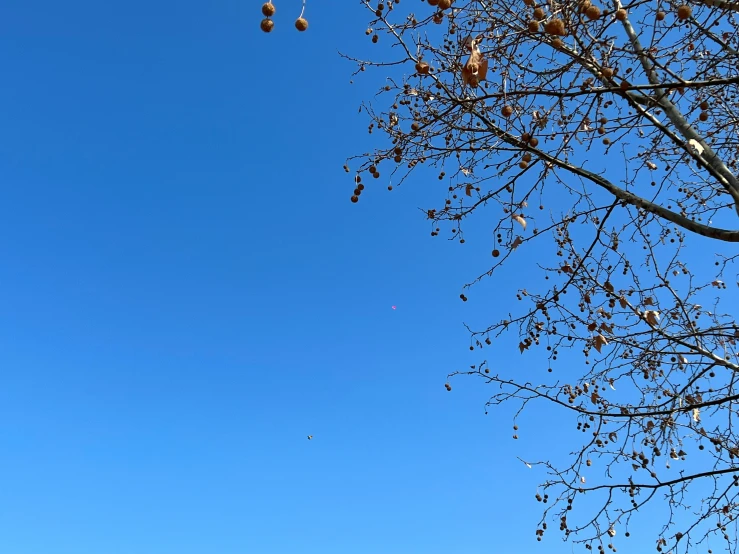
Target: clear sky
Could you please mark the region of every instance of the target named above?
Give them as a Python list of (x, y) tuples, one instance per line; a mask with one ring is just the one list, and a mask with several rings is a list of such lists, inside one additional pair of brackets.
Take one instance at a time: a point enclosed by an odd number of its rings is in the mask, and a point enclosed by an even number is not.
[[(488, 267), (491, 236), (482, 233), (462, 246), (431, 236), (419, 208), (424, 188), (368, 189), (357, 206), (348, 202), (353, 187), (342, 167), (345, 157), (371, 148), (366, 119), (356, 109), (379, 83), (366, 77), (349, 84), (352, 66), (338, 58), (337, 50), (369, 52), (359, 3), (308, 1), (309, 32), (298, 34), (292, 27), (300, 1), (277, 0), (277, 26), (271, 36), (259, 32), (260, 2), (131, 1), (122, 3), (6, 0), (0, 13), (0, 368), (0, 553), (17, 554), (376, 553), (471, 554), (532, 549), (540, 505), (533, 498), (538, 477), (514, 457), (535, 444), (520, 441), (522, 450), (512, 451), (510, 417), (483, 415), (486, 390), (475, 380), (455, 380), (450, 394), (443, 387), (448, 372), (475, 362), (462, 321), (501, 309), (493, 296), (482, 302), (460, 302), (461, 285)], [(496, 363), (521, 363), (517, 351), (495, 352)], [(552, 535), (542, 547), (548, 552), (572, 552)]]

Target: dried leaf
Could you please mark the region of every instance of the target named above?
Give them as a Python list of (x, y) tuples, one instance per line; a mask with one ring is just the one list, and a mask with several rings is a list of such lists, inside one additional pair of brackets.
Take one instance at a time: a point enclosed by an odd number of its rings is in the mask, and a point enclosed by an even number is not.
[(527, 224), (526, 220), (520, 215), (516, 214), (511, 217), (522, 226), (525, 231)]
[(597, 323), (593, 322), (594, 323), (589, 324), (587, 328), (590, 332), (594, 331), (597, 327)]
[(520, 236), (517, 236), (514, 240), (511, 246), (511, 249), (515, 249), (523, 243), (523, 241)]
[(621, 308), (625, 308), (628, 306), (627, 299), (626, 301), (625, 297), (621, 296), (619, 300), (619, 305), (620, 303)]
[(486, 79), (488, 68), (488, 61), (482, 57), (482, 53), (474, 40), (469, 41), (470, 57), (462, 69), (462, 80), (464, 84), (474, 87), (479, 86), (480, 82)]
[(580, 482), (584, 484), (586, 482), (586, 478), (583, 476), (580, 477)]
[(593, 404), (597, 404), (599, 397), (597, 391), (594, 391), (591, 395), (591, 401)]
[(522, 341), (521, 343), (520, 341), (519, 346), (520, 353), (523, 353), (526, 348), (526, 346)]
[(698, 408), (694, 408), (692, 412), (692, 416), (694, 421), (696, 422), (700, 422), (700, 409)]
[(645, 163), (647, 167), (651, 170), (655, 170), (657, 169), (657, 165), (650, 161), (646, 161)]
[(593, 341), (594, 343), (594, 347), (600, 354), (602, 346), (606, 345), (609, 343), (608, 342), (604, 336), (600, 334), (597, 334)]
[(652, 310), (647, 310), (644, 314), (646, 320), (651, 326), (655, 327), (658, 325), (660, 317), (659, 316), (659, 312)]
[(652, 305), (655, 303), (651, 297), (646, 297), (643, 302), (645, 306)]
[(612, 293), (614, 292), (614, 288), (610, 281), (606, 281), (603, 286), (603, 287), (607, 292)]
[(465, 188), (465, 194), (468, 196), (472, 196), (472, 191), (474, 188), (474, 186), (470, 184), (467, 184)]
[(721, 288), (723, 285), (723, 281), (719, 280), (715, 280), (711, 283), (713, 287)]

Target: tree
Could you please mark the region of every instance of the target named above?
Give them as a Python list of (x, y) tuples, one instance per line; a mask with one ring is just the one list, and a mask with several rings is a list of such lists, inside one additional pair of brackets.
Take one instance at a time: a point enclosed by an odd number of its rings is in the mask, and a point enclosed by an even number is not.
[(385, 141), (376, 151), (351, 158), (345, 169), (355, 164), (353, 202), (359, 202), (369, 175), (379, 177), (380, 168), (398, 184), (410, 183), (409, 175), (434, 170), (444, 187), (438, 206), (423, 209), (437, 237), (448, 226), (451, 239), (464, 243), (464, 228), (479, 212), (494, 220), (490, 268), (465, 287), (499, 275), (511, 263), (534, 285), (517, 291), (521, 309), (479, 329), (469, 327), (475, 351), (514, 334), (527, 371), (506, 370), (484, 360), (459, 374), (473, 375), (496, 388), (488, 406), (514, 403), (518, 413), (538, 401), (561, 411), (562, 423), (572, 423), (582, 438), (564, 464), (541, 458), (548, 475), (539, 500), (547, 503), (536, 535), (540, 541), (553, 518), (566, 538), (603, 551), (628, 533), (630, 521), (657, 504), (666, 508), (665, 519), (655, 529), (656, 551), (708, 550), (716, 535), (730, 552), (736, 549), (736, 518), (739, 513), (739, 438), (734, 419), (738, 395), (737, 320), (723, 308), (733, 293), (725, 284), (738, 257), (739, 180), (736, 175), (739, 152), (739, 63), (738, 4), (719, 0), (604, 2), (600, 0), (427, 0), (423, 3), (362, 1), (369, 14), (368, 38), (381, 47), (375, 60), (344, 56), (381, 74), (382, 88), (364, 108)]

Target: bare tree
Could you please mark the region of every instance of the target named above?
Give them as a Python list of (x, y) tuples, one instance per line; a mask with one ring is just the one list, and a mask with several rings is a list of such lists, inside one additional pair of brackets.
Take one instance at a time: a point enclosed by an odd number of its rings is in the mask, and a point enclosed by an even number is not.
[(409, 174), (434, 168), (442, 185), (438, 206), (424, 209), (434, 236), (444, 233), (463, 244), (465, 224), (480, 211), (494, 224), (490, 268), (465, 287), (498, 276), (508, 262), (528, 265), (527, 274), (538, 274), (536, 290), (517, 290), (521, 308), (480, 329), (469, 327), (474, 350), (484, 348), (512, 332), (529, 370), (500, 373), (484, 361), (461, 373), (477, 376), (496, 389), (488, 404), (516, 403), (518, 412), (538, 401), (562, 411), (562, 422), (571, 422), (583, 437), (563, 464), (542, 459), (548, 475), (537, 498), (546, 504), (536, 535), (540, 541), (553, 518), (566, 538), (592, 549), (616, 551), (616, 538), (629, 535), (630, 521), (655, 505), (665, 507), (666, 519), (654, 528), (656, 551), (710, 551), (711, 540), (736, 551), (736, 518), (739, 513), (739, 443), (734, 416), (739, 395), (738, 325), (726, 305), (739, 236), (739, 180), (736, 175), (739, 148), (739, 39), (736, 15), (739, 4), (717, 0), (682, 3), (666, 0), (598, 3), (594, 0), (441, 0), (380, 2), (361, 2), (369, 12), (368, 38), (379, 45), (376, 58), (354, 60), (359, 71), (380, 70), (383, 86), (364, 108), (386, 142), (375, 151), (350, 159), (345, 169), (355, 164), (353, 202), (358, 202), (371, 176), (390, 175), (396, 186), (408, 183)]

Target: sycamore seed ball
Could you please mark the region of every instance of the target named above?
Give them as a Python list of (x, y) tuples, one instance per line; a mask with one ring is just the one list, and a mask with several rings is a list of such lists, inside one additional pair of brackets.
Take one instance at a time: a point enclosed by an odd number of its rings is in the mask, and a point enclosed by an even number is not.
[(274, 22), (270, 19), (266, 18), (261, 21), (261, 22), (260, 26), (262, 31), (266, 33), (267, 33), (271, 32), (274, 26)]
[(626, 20), (627, 16), (627, 12), (623, 9), (618, 9), (615, 14), (615, 18), (620, 21), (622, 21)]
[(441, 10), (445, 10), (450, 8), (452, 3), (452, 0), (439, 0), (438, 5), (439, 9)]
[(596, 20), (600, 17), (601, 13), (600, 9), (596, 6), (591, 6), (586, 10), (585, 15), (591, 20)]
[(530, 20), (527, 25), (529, 32), (534, 33), (538, 32), (539, 30), (540, 25), (539, 21), (535, 20)]
[(262, 14), (267, 17), (271, 17), (275, 14), (275, 10), (276, 11), (274, 6), (271, 2), (267, 2), (262, 5)]
[(659, 11), (656, 15), (656, 19), (659, 21), (663, 21), (664, 20), (666, 15), (665, 12)]
[(295, 25), (296, 29), (301, 32), (307, 30), (308, 26), (308, 22), (305, 18), (301, 17), (296, 20)]
[(501, 112), (504, 117), (510, 117), (513, 113), (513, 107), (509, 105), (504, 105), (501, 111)]
[(556, 18), (548, 21), (545, 25), (545, 32), (550, 35), (559, 36), (565, 36), (566, 33), (565, 28), (565, 24), (563, 20)]
[(686, 20), (690, 17), (692, 12), (691, 8), (687, 5), (683, 5), (679, 6), (677, 11), (678, 19), (682, 21)]

